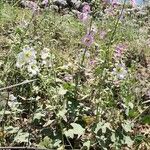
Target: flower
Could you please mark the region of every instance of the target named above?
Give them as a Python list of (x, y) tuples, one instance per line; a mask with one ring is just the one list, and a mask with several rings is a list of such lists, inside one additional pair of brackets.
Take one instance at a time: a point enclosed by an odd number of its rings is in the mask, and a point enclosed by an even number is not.
[(9, 99), (10, 101), (14, 101), (18, 98), (16, 97), (12, 94), (9, 95)]
[(114, 75), (119, 79), (124, 79), (126, 76), (127, 75), (127, 71), (125, 67), (125, 64), (117, 64), (115, 68), (113, 68), (113, 70), (112, 74)]
[(39, 9), (39, 8), (38, 4), (32, 1), (27, 1), (26, 3), (25, 1), (25, 6), (33, 10), (33, 12)]
[(42, 52), (41, 50), (41, 58), (44, 60), (48, 58), (49, 54), (49, 49), (48, 48), (44, 48)]
[(89, 15), (86, 13), (80, 13), (80, 11), (77, 15), (80, 21), (85, 22), (89, 19)]
[(33, 76), (38, 74), (39, 73), (39, 69), (37, 65), (37, 61), (34, 61), (30, 63), (29, 64), (27, 68), (28, 72), (32, 74), (29, 75)]
[(82, 43), (88, 47), (89, 47), (93, 44), (94, 40), (94, 38), (92, 34), (89, 33), (85, 35), (82, 40)]
[(20, 52), (17, 56), (17, 58), (16, 67), (21, 68), (24, 64), (25, 66), (25, 62), (26, 63), (24, 59), (24, 55), (23, 52)]
[(28, 46), (27, 46), (23, 48), (23, 53), (25, 58), (27, 62), (31, 62), (32, 60), (36, 59), (36, 51), (32, 48)]
[(82, 13), (87, 13), (87, 14), (91, 12), (89, 4), (85, 4), (82, 9)]
[(72, 75), (68, 74), (69, 75), (65, 75), (64, 80), (68, 82), (72, 80), (73, 79)]
[(104, 39), (107, 33), (106, 31), (102, 31), (99, 33), (100, 39)]
[(17, 60), (16, 65), (19, 69), (20, 68), (27, 63), (29, 63), (36, 59), (36, 51), (32, 48), (28, 46), (25, 46), (22, 51), (23, 52), (20, 52), (17, 56)]
[(117, 6), (118, 4), (118, 0), (112, 0), (112, 2), (111, 2), (113, 6)]
[(130, 0), (132, 7), (136, 7), (136, 0)]
[(8, 106), (12, 109), (16, 108), (17, 103), (18, 104), (17, 100), (17, 96), (16, 98), (13, 94), (10, 94), (9, 97)]
[(126, 48), (126, 46), (120, 43), (116, 46), (115, 51), (115, 57), (121, 57), (121, 56)]
[(89, 64), (90, 66), (94, 66), (97, 62), (96, 60), (90, 60)]

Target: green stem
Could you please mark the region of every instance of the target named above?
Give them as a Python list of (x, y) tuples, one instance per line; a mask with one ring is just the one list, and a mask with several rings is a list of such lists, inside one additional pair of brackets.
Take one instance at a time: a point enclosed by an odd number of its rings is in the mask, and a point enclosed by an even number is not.
[(116, 33), (119, 22), (121, 17), (123, 13), (124, 7), (125, 9), (126, 0), (124, 0), (123, 6), (122, 7), (121, 12), (119, 16), (116, 21), (114, 28), (114, 29), (110, 38), (110, 40), (107, 47), (107, 51), (106, 51), (104, 65), (108, 64), (106, 62), (107, 60), (109, 64), (110, 59), (109, 54), (110, 56), (109, 52), (110, 54), (110, 47), (112, 43), (112, 39), (113, 40)]

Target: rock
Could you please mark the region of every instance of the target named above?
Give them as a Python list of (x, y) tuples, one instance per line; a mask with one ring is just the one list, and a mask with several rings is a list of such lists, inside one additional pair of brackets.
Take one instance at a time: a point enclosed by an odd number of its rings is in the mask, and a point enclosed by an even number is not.
[(75, 9), (79, 9), (80, 5), (81, 7), (82, 2), (79, 0), (67, 0), (68, 5), (73, 8)]
[(59, 9), (57, 5), (50, 5), (50, 9), (56, 11), (57, 13)]
[(38, 10), (39, 8), (38, 4), (32, 1), (27, 1), (23, 0), (20, 2), (20, 6), (24, 8), (25, 7), (26, 7), (30, 9)]
[(66, 8), (68, 5), (66, 0), (54, 0), (53, 3), (53, 5), (55, 5), (59, 7), (60, 8)]
[(49, 2), (49, 0), (43, 0), (40, 5), (41, 8), (44, 8), (48, 6)]

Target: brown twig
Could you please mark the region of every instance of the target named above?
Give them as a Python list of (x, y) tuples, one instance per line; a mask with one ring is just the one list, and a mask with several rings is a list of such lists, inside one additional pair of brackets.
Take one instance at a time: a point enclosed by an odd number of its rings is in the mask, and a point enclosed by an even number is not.
[(0, 91), (7, 90), (18, 86), (30, 83), (35, 81), (39, 79), (33, 79), (31, 80), (26, 80), (20, 83), (12, 85), (6, 87), (0, 88)]

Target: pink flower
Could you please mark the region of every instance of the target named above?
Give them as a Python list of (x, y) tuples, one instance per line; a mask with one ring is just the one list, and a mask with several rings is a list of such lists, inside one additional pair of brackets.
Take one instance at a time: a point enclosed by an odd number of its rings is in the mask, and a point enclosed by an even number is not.
[(117, 45), (115, 49), (115, 56), (117, 57), (121, 57), (121, 56), (125, 50), (126, 48), (126, 46), (120, 43), (120, 44)]
[(130, 0), (131, 3), (133, 7), (136, 7), (136, 0)]
[(118, 0), (112, 0), (112, 4), (114, 5), (118, 4)]
[(79, 13), (77, 14), (80, 21), (85, 22), (89, 19), (89, 15), (86, 13)]
[(87, 14), (91, 12), (90, 7), (88, 4), (85, 4), (82, 9), (82, 13), (87, 13)]
[(107, 33), (106, 31), (101, 31), (100, 34), (100, 39), (104, 39)]
[(92, 60), (88, 63), (92, 66), (95, 65), (97, 61), (96, 60)]
[(89, 47), (93, 44), (94, 40), (94, 39), (93, 35), (88, 33), (88, 34), (85, 35), (82, 40), (82, 43), (88, 47)]

